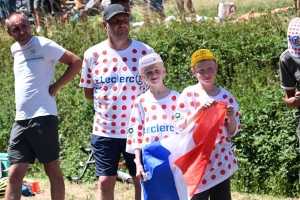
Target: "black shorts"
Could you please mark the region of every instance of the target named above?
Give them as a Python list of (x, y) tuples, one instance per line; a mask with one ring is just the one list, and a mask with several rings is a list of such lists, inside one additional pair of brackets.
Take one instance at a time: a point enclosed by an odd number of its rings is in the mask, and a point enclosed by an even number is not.
[(11, 133), (10, 137), (10, 141), (8, 149), (8, 155), (10, 164), (21, 163), (29, 163), (34, 164), (36, 157), (40, 163), (48, 163), (53, 161), (59, 158), (59, 153), (58, 130), (58, 121), (57, 116), (49, 115), (47, 116), (42, 116), (26, 120), (18, 120), (13, 124)]
[(229, 178), (218, 184), (207, 190), (200, 193), (195, 194), (191, 199), (192, 200), (198, 200), (207, 199), (209, 198), (211, 200), (221, 200), (219, 199), (226, 200), (231, 200), (230, 180), (230, 176)]
[(49, 13), (61, 11), (61, 4), (60, 0), (42, 0), (42, 7), (45, 13)]
[(135, 176), (136, 176), (136, 165), (134, 161), (136, 155), (128, 153), (125, 151), (126, 147), (126, 138), (122, 139), (117, 138), (113, 138), (103, 137), (95, 135), (92, 135), (91, 143), (96, 167), (96, 175), (97, 177), (102, 176), (113, 176), (117, 175), (118, 168), (118, 164), (120, 160), (121, 154), (122, 153), (123, 155), (130, 175)]
[(129, 2), (131, 0), (111, 0), (111, 4), (118, 4), (118, 2)]

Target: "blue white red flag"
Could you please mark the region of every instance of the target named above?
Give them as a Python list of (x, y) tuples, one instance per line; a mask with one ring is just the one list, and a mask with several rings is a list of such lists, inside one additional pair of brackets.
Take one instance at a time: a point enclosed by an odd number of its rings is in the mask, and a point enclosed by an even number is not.
[(179, 134), (159, 141), (146, 146), (142, 150), (142, 159), (145, 172), (147, 176), (147, 181), (142, 183), (144, 199), (151, 200), (186, 200), (191, 198), (195, 193), (205, 172), (205, 170), (210, 158), (218, 132), (220, 125), (223, 123), (226, 116), (226, 109), (223, 108), (228, 104), (218, 101), (216, 106), (212, 106), (200, 112), (197, 120), (191, 124)]

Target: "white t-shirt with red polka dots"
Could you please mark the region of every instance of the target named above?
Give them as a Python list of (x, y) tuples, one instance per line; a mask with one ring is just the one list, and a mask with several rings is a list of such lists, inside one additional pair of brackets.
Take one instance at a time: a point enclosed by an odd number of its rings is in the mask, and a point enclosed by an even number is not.
[(182, 131), (180, 128), (180, 124), (182, 124), (189, 114), (193, 112), (203, 103), (209, 98), (224, 102), (234, 107), (235, 114), (235, 119), (237, 123), (236, 129), (233, 135), (228, 132), (226, 119), (219, 129), (219, 132), (216, 138), (215, 144), (208, 164), (206, 168), (205, 173), (196, 192), (196, 193), (200, 193), (220, 183), (230, 177), (234, 171), (238, 169), (237, 161), (233, 151), (230, 138), (241, 130), (241, 126), (239, 118), (239, 112), (237, 103), (231, 94), (225, 89), (221, 89), (220, 93), (216, 96), (209, 96), (204, 92), (199, 90), (199, 85), (193, 85), (185, 88), (181, 94), (177, 103), (175, 115), (175, 124), (178, 132)]
[(176, 106), (176, 102), (180, 95), (178, 92), (172, 90), (167, 96), (161, 99), (157, 100), (152, 95), (149, 90), (137, 98), (132, 109), (128, 131), (127, 136), (127, 142), (126, 151), (130, 153), (134, 154), (134, 150), (137, 148), (141, 149), (145, 146), (162, 139), (172, 135), (176, 134), (175, 130), (174, 119), (174, 113)]
[(132, 105), (137, 97), (144, 92), (145, 85), (139, 74), (138, 63), (140, 58), (145, 55), (153, 52), (153, 49), (147, 45), (132, 39), (132, 44), (126, 49), (121, 51), (117, 51), (111, 48), (107, 45), (107, 41), (104, 41), (90, 48), (85, 52), (81, 78), (79, 86), (87, 88), (94, 88), (94, 109), (95, 111), (93, 127), (93, 134), (104, 137), (121, 138), (126, 139), (127, 132)]

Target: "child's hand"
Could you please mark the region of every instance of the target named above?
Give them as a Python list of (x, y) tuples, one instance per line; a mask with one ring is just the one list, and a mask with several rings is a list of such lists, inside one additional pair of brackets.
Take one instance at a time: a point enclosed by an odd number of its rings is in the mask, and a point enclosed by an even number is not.
[(230, 117), (234, 117), (234, 107), (230, 105), (226, 106), (223, 108), (227, 110), (226, 117), (227, 115), (230, 119)]
[(298, 98), (300, 97), (300, 92), (296, 92), (295, 97)]
[(211, 106), (216, 105), (216, 101), (213, 99), (209, 99), (205, 102), (204, 103), (203, 105), (202, 103), (201, 110), (204, 109), (209, 108)]
[(146, 179), (147, 177), (144, 171), (144, 169), (142, 165), (136, 165), (136, 168), (137, 172), (136, 177), (140, 180), (145, 182), (146, 181), (148, 180)]

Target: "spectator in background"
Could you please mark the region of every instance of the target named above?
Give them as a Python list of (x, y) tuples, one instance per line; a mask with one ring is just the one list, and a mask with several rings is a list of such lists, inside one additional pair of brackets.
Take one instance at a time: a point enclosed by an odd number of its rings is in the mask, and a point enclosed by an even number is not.
[(47, 17), (47, 28), (51, 28), (50, 27), (52, 24), (52, 13), (56, 13), (55, 14), (58, 19), (58, 23), (63, 24), (64, 24), (65, 20), (63, 17), (61, 10), (61, 1), (59, 0), (42, 0), (42, 7), (45, 13), (48, 14)]
[(42, 17), (41, 10), (42, 0), (29, 0), (27, 1), (28, 5), (28, 8), (29, 12), (33, 14), (35, 18), (35, 20), (36, 32), (39, 33), (42, 31)]
[[(282, 53), (279, 60), (280, 64), (280, 82), (281, 88), (285, 89), (285, 98), (284, 100), (288, 108), (291, 108), (297, 110), (296, 115), (298, 122), (298, 126), (297, 130), (299, 139), (300, 137), (300, 82), (299, 78), (300, 72), (299, 74), (300, 68), (300, 51), (299, 47), (300, 43), (300, 18), (296, 17), (291, 20), (288, 27), (287, 32), (287, 44), (288, 48)], [(299, 171), (299, 184), (300, 182), (300, 169)], [(300, 146), (300, 141), (299, 144)]]
[(2, 0), (4, 3), (7, 9), (8, 13), (9, 14), (10, 14), (16, 11), (16, 0)]
[(123, 6), (127, 11), (130, 15), (131, 14), (130, 1), (131, 0), (110, 0), (111, 2), (111, 4), (119, 4)]
[(185, 13), (184, 4), (185, 4), (190, 13), (190, 14), (193, 20), (194, 18), (195, 20), (196, 14), (195, 10), (193, 6), (192, 0), (175, 0), (177, 1), (177, 5), (180, 16), (180, 18), (181, 18), (185, 17)]
[(148, 10), (144, 10), (144, 21), (148, 21), (154, 18), (156, 18), (155, 15), (157, 13), (159, 17), (163, 22), (165, 18), (165, 16), (163, 4), (163, 0), (144, 0), (145, 3), (148, 3), (148, 8), (151, 12), (153, 14), (154, 12), (154, 15), (149, 15)]
[[(2, 7), (1, 5), (0, 8), (0, 23), (2, 28), (4, 28), (5, 22), (6, 17), (5, 12)], [(3, 3), (1, 0), (0, 1), (0, 3)]]
[(86, 5), (85, 10), (87, 11), (88, 15), (98, 15), (103, 11), (106, 6), (110, 4), (110, 0), (108, 1), (104, 0), (100, 1), (102, 0), (89, 0), (87, 4)]
[(61, 9), (61, 1), (59, 0), (42, 0), (44, 1), (48, 1), (50, 2), (51, 10), (52, 14), (54, 12), (56, 16), (58, 19), (58, 23), (64, 24), (65, 21), (62, 14)]
[(42, 31), (43, 24), (42, 15), (42, 9), (44, 9), (46, 14), (48, 13), (47, 18), (47, 27), (49, 28), (51, 26), (52, 22), (51, 16), (50, 17), (49, 14), (52, 15), (52, 13), (53, 11), (59, 20), (58, 23), (64, 24), (65, 21), (61, 12), (61, 1), (59, 0), (28, 0), (28, 6), (29, 12), (34, 14), (36, 27), (36, 32), (39, 33)]
[(86, 0), (75, 0), (75, 9), (78, 11), (81, 18), (83, 22), (86, 22), (87, 20), (87, 11), (85, 9), (86, 4)]
[(5, 15), (8, 15), (16, 11), (16, 0), (0, 0), (0, 3), (4, 4), (5, 8), (6, 6), (7, 12), (6, 14), (2, 7), (0, 7), (0, 23), (3, 28), (4, 28), (5, 22), (6, 17), (9, 17)]

